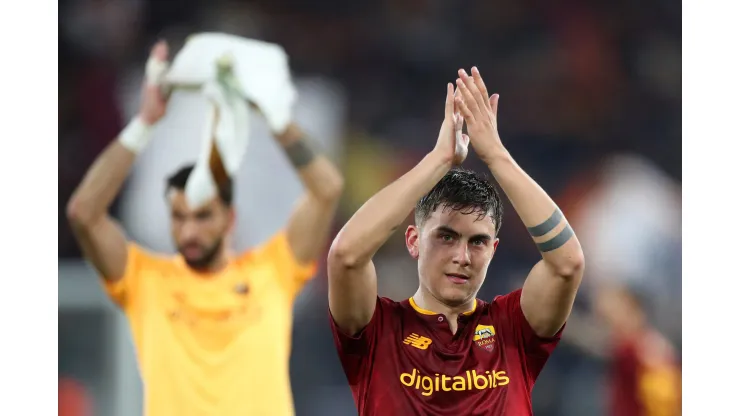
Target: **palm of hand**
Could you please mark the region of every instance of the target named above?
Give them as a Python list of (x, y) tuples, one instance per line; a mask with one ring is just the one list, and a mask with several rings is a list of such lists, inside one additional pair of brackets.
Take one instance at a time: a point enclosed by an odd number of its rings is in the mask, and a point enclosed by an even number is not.
[(462, 163), (466, 157), (468, 152), (469, 137), (462, 133), (464, 121), (463, 117), (456, 108), (454, 102), (455, 93), (451, 83), (447, 85), (447, 97), (445, 107), (445, 117), (443, 121), (435, 149), (445, 155), (445, 158), (451, 161), (453, 165), (458, 165)]
[(464, 121), (463, 116), (458, 112), (456, 112), (453, 117), (454, 137), (454, 150), (453, 165), (460, 165), (466, 159), (468, 152), (468, 145), (470, 141), (468, 136), (462, 132)]

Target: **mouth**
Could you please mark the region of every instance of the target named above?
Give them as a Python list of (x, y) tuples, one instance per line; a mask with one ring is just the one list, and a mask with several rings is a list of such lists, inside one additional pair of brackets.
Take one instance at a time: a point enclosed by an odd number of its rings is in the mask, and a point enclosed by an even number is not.
[(471, 278), (468, 276), (463, 274), (453, 273), (446, 273), (445, 276), (451, 281), (456, 284), (465, 284)]
[(196, 258), (200, 256), (202, 251), (201, 251), (200, 247), (193, 245), (189, 246), (187, 246), (182, 249), (182, 254), (187, 258)]

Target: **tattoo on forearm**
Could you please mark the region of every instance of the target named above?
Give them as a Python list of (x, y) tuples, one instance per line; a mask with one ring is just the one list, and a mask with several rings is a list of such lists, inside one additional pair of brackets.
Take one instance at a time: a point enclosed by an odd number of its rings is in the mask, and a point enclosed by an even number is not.
[(574, 233), (570, 225), (571, 224), (566, 224), (565, 228), (553, 238), (547, 241), (537, 244), (538, 249), (542, 252), (547, 252), (555, 250), (561, 247), (569, 241), (573, 237)]
[(293, 166), (297, 168), (301, 168), (311, 163), (316, 155), (314, 151), (306, 139), (299, 139), (285, 148), (286, 153)]
[(542, 223), (536, 226), (532, 227), (528, 227), (529, 233), (534, 237), (538, 237), (543, 236), (550, 232), (557, 227), (560, 223), (563, 217), (561, 210), (556, 208), (551, 217), (546, 220)]

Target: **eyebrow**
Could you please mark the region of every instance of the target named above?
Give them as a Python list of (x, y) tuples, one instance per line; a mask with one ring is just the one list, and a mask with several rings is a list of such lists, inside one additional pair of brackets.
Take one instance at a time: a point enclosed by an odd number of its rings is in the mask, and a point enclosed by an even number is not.
[[(450, 234), (459, 238), (460, 234), (458, 232), (448, 226), (443, 225), (438, 227), (437, 227), (436, 231), (439, 232)], [(492, 237), (487, 234), (476, 234), (471, 237), (471, 240), (480, 239), (486, 241), (491, 241)]]

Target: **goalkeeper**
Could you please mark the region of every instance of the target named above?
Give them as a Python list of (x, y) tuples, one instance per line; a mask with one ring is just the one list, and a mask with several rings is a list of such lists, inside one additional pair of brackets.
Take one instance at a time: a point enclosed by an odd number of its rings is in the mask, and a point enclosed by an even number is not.
[[(193, 166), (185, 167), (171, 176), (166, 183), (166, 202), (170, 207), (172, 234), (179, 253), (173, 257), (150, 252), (127, 239), (122, 229), (107, 212), (127, 176), (136, 157), (146, 144), (150, 128), (164, 116), (167, 103), (158, 85), (149, 78), (144, 83), (139, 114), (96, 160), (69, 201), (68, 216), (85, 256), (96, 269), (110, 298), (121, 307), (130, 324), (144, 387), (146, 416), (233, 415), (293, 415), (294, 411), (289, 376), (289, 361), (293, 300), (316, 270), (316, 260), (322, 251), (343, 185), (343, 179), (333, 164), (312, 149), (297, 126), (292, 123), (275, 137), (299, 175), (306, 191), (284, 228), (259, 247), (243, 253), (232, 254), (227, 244), (234, 228), (235, 214), (232, 205), (232, 183), (228, 176), (214, 171), (218, 190), (217, 197), (198, 207), (189, 206), (184, 190)], [(147, 68), (166, 68), (168, 56), (167, 44), (160, 42), (152, 50)], [(270, 211), (270, 201), (262, 201), (265, 212)], [(223, 166), (217, 159), (211, 166)]]

